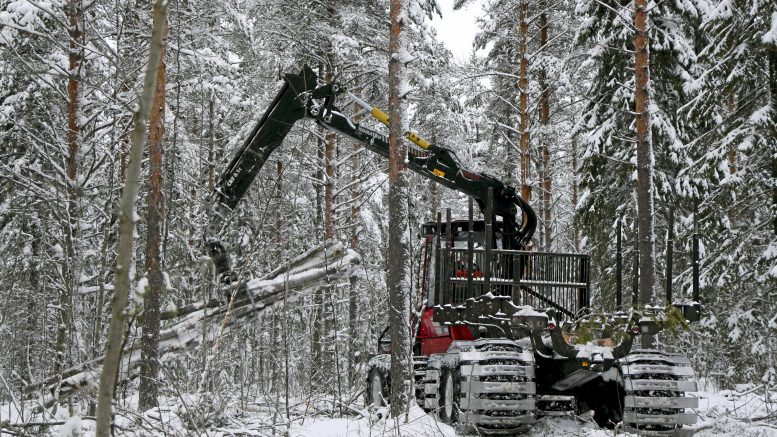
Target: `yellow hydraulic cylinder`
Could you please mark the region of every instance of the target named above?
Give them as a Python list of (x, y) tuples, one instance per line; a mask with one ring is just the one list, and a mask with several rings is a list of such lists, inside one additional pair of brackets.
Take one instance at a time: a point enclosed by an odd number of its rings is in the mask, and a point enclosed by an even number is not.
[[(388, 114), (376, 107), (373, 107), (355, 95), (349, 92), (349, 96), (354, 99), (355, 102), (365, 109), (370, 111), (370, 115), (377, 120), (388, 127), (390, 127), (390, 122)], [(428, 150), (431, 145), (428, 141), (421, 137), (416, 133), (411, 131), (405, 132), (405, 137), (414, 144), (424, 150)]]

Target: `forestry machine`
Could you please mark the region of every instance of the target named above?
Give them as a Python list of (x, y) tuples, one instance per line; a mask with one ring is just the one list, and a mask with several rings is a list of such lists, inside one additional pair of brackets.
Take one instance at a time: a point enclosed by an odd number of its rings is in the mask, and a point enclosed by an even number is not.
[[(451, 149), (430, 143), (411, 131), (405, 136), (411, 143), (406, 163), (412, 171), (469, 196), (469, 214), (467, 220), (451, 220), (451, 213), (423, 226), (422, 272), (417, 286), (423, 303), (413, 320), (415, 338), (413, 352), (416, 403), (466, 432), (486, 434), (509, 434), (527, 429), (541, 416), (591, 414), (601, 426), (617, 426), (644, 435), (688, 435), (692, 431), (681, 427), (695, 423), (695, 414), (685, 411), (697, 407), (698, 399), (687, 394), (698, 389), (687, 356), (651, 349), (632, 349), (635, 337), (655, 334), (672, 320), (672, 312), (650, 307), (637, 311), (596, 314), (590, 311), (589, 257), (579, 254), (544, 253), (527, 250), (537, 223), (536, 214), (514, 189), (491, 176), (464, 168)], [(388, 127), (389, 116), (352, 94), (336, 82), (320, 84), (314, 71), (306, 65), (298, 74), (285, 74), (283, 87), (231, 161), (209, 198), (209, 221), (203, 239), (223, 284), (236, 281), (227, 252), (218, 237), (227, 219), (273, 151), (278, 148), (296, 122), (308, 117), (324, 128), (341, 134), (388, 159), (389, 151), (387, 136), (350, 119), (334, 104), (337, 96), (347, 95), (375, 119)], [(368, 404), (383, 405), (388, 394), (391, 345), (385, 329), (379, 340), (379, 353), (370, 359), (366, 388)], [(473, 198), (483, 213), (485, 219), (473, 220)]]

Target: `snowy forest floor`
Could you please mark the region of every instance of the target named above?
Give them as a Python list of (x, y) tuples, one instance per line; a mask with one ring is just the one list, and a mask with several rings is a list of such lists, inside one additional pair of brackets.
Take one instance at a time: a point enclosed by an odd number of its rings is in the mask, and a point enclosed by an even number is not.
[[(135, 404), (136, 398), (128, 399), (126, 406), (117, 408), (116, 435), (132, 437), (149, 436), (194, 436), (225, 437), (229, 436), (352, 437), (406, 436), (411, 437), (454, 436), (462, 434), (413, 405), (405, 421), (404, 415), (397, 421), (387, 418), (387, 409), (364, 409), (360, 398), (352, 405), (339, 407), (331, 402), (311, 403), (289, 403), (290, 424), (286, 422), (285, 399), (243, 405), (210, 401), (207, 406), (193, 397), (180, 395), (173, 398), (163, 398), (160, 407), (139, 414), (127, 407)], [(698, 423), (691, 428), (697, 430), (696, 436), (777, 437), (777, 393), (757, 385), (742, 385), (733, 390), (711, 390), (695, 393), (699, 398)], [(0, 406), (0, 436), (94, 436), (94, 418), (70, 413), (67, 408), (60, 408), (54, 417), (22, 420), (27, 414), (20, 415), (15, 403)], [(630, 435), (599, 428), (590, 418), (584, 417), (543, 419), (524, 435), (529, 437), (569, 435), (595, 437)], [(266, 406), (281, 405), (281, 411)], [(333, 404), (338, 411), (332, 413)], [(201, 411), (213, 412), (204, 415)], [(211, 417), (203, 422), (202, 417)]]

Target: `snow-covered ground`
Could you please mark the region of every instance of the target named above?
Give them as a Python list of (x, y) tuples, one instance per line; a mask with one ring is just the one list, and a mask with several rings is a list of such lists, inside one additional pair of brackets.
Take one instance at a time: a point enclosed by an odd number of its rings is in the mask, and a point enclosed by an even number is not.
[[(388, 418), (386, 409), (368, 410), (352, 405), (333, 413), (332, 403), (322, 402), (317, 404), (297, 402), (290, 403), (291, 424), (287, 423), (285, 414), (266, 407), (267, 403), (241, 405), (237, 402), (224, 405), (211, 400), (206, 407), (196, 398), (180, 396), (163, 400), (161, 408), (134, 415), (131, 409), (119, 408), (117, 414), (117, 435), (130, 437), (155, 435), (164, 436), (197, 436), (220, 437), (235, 436), (342, 437), (381, 437), (385, 436), (420, 437), (451, 437), (462, 434), (413, 405), (407, 416), (397, 420)], [(715, 390), (711, 388), (694, 394), (699, 397), (698, 422), (693, 428), (698, 436), (777, 437), (777, 392), (769, 390), (761, 385), (742, 385), (733, 390)], [(0, 437), (19, 435), (80, 436), (94, 436), (94, 419), (80, 414), (70, 417), (67, 408), (61, 408), (55, 417), (20, 420), (19, 412), (12, 403), (0, 406)], [(525, 436), (573, 436), (602, 437), (626, 434), (598, 428), (586, 415), (576, 418), (541, 419)], [(19, 427), (26, 422), (48, 422), (55, 425), (44, 428), (37, 426)], [(203, 408), (210, 412), (210, 420), (202, 422)]]
[(315, 418), (307, 423), (293, 426), (288, 434), (292, 437), (306, 437), (310, 436), (331, 437), (393, 436), (444, 437), (456, 435), (455, 429), (438, 421), (431, 415), (427, 414), (415, 404), (406, 415), (396, 419), (387, 418), (387, 412), (385, 408), (368, 415), (357, 418), (335, 419)]
[(728, 435), (741, 437), (748, 436), (777, 436), (777, 391), (769, 389), (762, 385), (738, 385), (735, 390), (712, 390), (696, 393), (699, 398), (699, 422), (692, 427), (698, 430), (696, 435), (701, 437), (710, 436)]
[[(694, 393), (699, 398), (698, 423), (691, 428), (697, 430), (696, 436), (777, 437), (777, 392), (770, 391), (763, 386), (743, 385), (734, 390), (712, 390)], [(332, 419), (322, 418), (313, 418), (304, 425), (294, 426), (289, 434), (294, 437), (313, 436), (338, 437), (387, 436), (452, 436), (457, 434), (448, 426), (435, 421), (431, 415), (424, 414), (421, 409), (413, 409), (410, 413), (408, 423), (395, 424), (392, 420), (374, 420), (375, 414), (367, 418)], [(579, 417), (577, 418), (557, 418), (540, 420), (526, 435), (532, 437), (560, 435), (598, 437), (607, 437), (615, 435), (629, 436), (629, 434), (599, 428), (590, 418)]]

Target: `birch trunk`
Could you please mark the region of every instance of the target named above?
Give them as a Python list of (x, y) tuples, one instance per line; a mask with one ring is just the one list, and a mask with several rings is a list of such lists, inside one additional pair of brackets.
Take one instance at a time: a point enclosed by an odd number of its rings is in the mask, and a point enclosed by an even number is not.
[(141, 163), (147, 122), (155, 88), (157, 71), (161, 59), (168, 5), (167, 0), (156, 0), (153, 4), (153, 22), (148, 64), (144, 79), (144, 86), (134, 118), (134, 126), (131, 136), (131, 147), (126, 180), (120, 204), (119, 226), (120, 238), (117, 250), (117, 263), (115, 285), (111, 306), (112, 316), (106, 344), (106, 350), (99, 384), (96, 429), (96, 437), (107, 437), (111, 436), (112, 409), (115, 381), (120, 362), (122, 343), (126, 320), (126, 309), (130, 284), (129, 271), (132, 258), (132, 244), (135, 221), (135, 203), (138, 189)]

